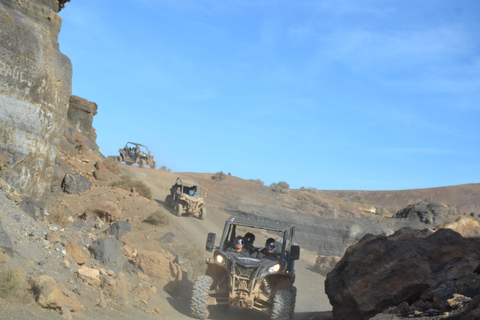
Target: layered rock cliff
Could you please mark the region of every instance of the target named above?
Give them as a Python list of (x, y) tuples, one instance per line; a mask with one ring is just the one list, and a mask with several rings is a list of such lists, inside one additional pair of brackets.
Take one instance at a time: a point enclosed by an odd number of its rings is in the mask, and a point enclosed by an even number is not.
[(13, 192), (39, 199), (44, 198), (49, 191), (49, 186), (52, 179), (57, 148), (64, 131), (71, 89), (72, 67), (70, 60), (60, 52), (58, 40), (62, 19), (58, 14), (59, 4), (56, 0), (26, 0), (22, 1), (0, 0), (0, 84), (0, 160), (1, 174)]

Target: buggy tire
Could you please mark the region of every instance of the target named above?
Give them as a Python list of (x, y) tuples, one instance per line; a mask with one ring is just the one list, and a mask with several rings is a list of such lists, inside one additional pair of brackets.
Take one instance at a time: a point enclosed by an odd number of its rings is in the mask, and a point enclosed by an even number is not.
[(121, 156), (116, 156), (114, 159), (114, 161), (121, 164), (122, 163), (122, 159)]
[(130, 166), (134, 163), (132, 162), (127, 162), (126, 160), (126, 164)]
[(291, 300), (290, 315), (290, 319), (293, 319), (294, 317), (296, 301), (297, 293), (297, 288), (294, 286), (292, 286), (291, 291), (292, 296)]
[(192, 295), (190, 303), (190, 307), (192, 316), (199, 319), (207, 319), (209, 314), (207, 306), (207, 302), (209, 297), (209, 292), (213, 281), (212, 277), (206, 275), (202, 275), (197, 277), (195, 281), (193, 286)]
[(181, 216), (183, 213), (183, 208), (182, 204), (177, 204), (175, 212), (177, 216)]
[(150, 166), (151, 169), (156, 169), (156, 165), (157, 165), (155, 161), (152, 161), (152, 164)]
[(171, 195), (167, 195), (165, 199), (165, 202), (164, 203), (166, 207), (171, 207), (171, 203), (172, 199)]
[(142, 159), (141, 158), (138, 162), (139, 169), (140, 168), (144, 168), (145, 164), (145, 161)]
[(199, 219), (202, 220), (204, 220), (205, 219), (207, 215), (207, 211), (205, 207), (202, 207), (200, 211)]
[(276, 290), (273, 300), (271, 316), (271, 320), (290, 320), (291, 309), (292, 297), (292, 292), (287, 290)]

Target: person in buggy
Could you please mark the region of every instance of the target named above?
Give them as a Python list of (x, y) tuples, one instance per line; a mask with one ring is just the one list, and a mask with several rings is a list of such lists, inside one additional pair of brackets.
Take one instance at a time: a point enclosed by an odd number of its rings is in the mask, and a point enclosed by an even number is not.
[(233, 253), (234, 254), (245, 257), (250, 257), (250, 255), (248, 251), (244, 248), (244, 240), (242, 236), (237, 236), (234, 241), (233, 247), (231, 247), (227, 248), (225, 252)]

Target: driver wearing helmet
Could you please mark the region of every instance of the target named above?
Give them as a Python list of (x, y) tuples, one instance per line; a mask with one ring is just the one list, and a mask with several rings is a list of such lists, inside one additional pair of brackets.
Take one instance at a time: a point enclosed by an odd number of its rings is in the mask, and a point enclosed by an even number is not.
[(234, 253), (235, 254), (240, 255), (238, 256), (250, 257), (250, 255), (246, 249), (244, 247), (244, 240), (242, 236), (237, 236), (234, 241), (233, 247), (230, 247), (226, 249), (226, 252)]

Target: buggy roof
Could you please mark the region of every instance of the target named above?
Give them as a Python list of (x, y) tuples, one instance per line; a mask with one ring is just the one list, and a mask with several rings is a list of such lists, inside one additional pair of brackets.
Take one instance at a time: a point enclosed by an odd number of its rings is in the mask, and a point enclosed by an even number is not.
[(177, 181), (180, 181), (180, 183), (186, 186), (198, 186), (200, 185), (199, 182), (193, 179), (180, 177), (177, 177)]
[(148, 149), (147, 147), (141, 144), (132, 142), (127, 142), (127, 144), (125, 145), (132, 144), (136, 146), (139, 146), (144, 147)]
[(281, 222), (268, 220), (263, 220), (251, 218), (243, 217), (231, 216), (227, 221), (229, 224), (250, 227), (254, 227), (284, 232), (286, 230), (293, 228), (293, 225), (285, 222)]

